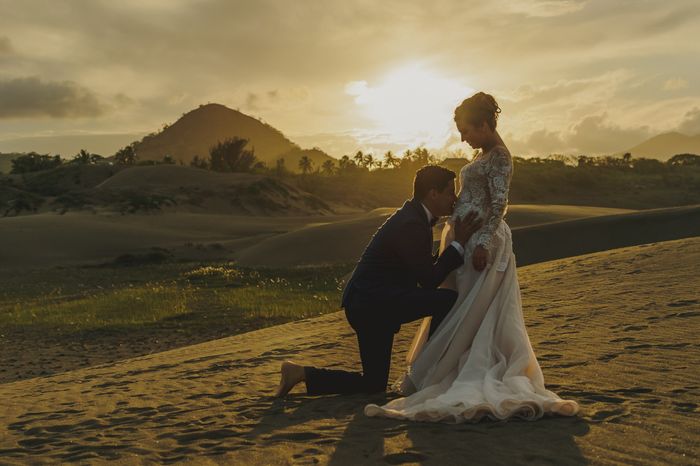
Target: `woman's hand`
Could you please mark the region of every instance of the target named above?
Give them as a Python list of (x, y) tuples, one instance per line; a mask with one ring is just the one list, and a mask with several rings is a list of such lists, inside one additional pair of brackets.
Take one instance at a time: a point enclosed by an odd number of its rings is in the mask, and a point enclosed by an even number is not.
[(488, 259), (488, 250), (481, 245), (477, 245), (474, 250), (472, 256), (472, 264), (476, 271), (480, 271), (484, 270), (486, 266)]

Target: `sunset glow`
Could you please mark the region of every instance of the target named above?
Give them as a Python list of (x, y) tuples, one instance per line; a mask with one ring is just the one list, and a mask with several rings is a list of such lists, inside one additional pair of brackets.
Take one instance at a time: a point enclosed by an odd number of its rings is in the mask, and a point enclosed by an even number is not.
[(376, 125), (375, 132), (386, 135), (391, 141), (439, 147), (445, 143), (453, 126), (452, 117), (454, 108), (463, 99), (475, 91), (458, 80), (445, 77), (423, 66), (413, 64), (392, 70), (375, 82), (361, 81), (350, 82), (346, 86), (346, 93), (353, 96), (355, 102), (366, 116)]
[(244, 2), (215, 0), (93, 1), (80, 3), (80, 8), (58, 8), (48, 0), (0, 1), (0, 152), (56, 152), (69, 157), (82, 148), (106, 155), (177, 120), (183, 114), (207, 103), (218, 103), (269, 123), (302, 148), (318, 147), (337, 159), (356, 150), (400, 153), (421, 144), (443, 154), (462, 146), (451, 119), (455, 105), (475, 91), (491, 93), (500, 104), (499, 131), (514, 152), (527, 157), (556, 153), (601, 155), (626, 152), (653, 137), (675, 131), (688, 138), (700, 134), (700, 69), (695, 65), (700, 46), (694, 38), (700, 24), (700, 3), (695, 0), (656, 2), (649, 0), (500, 0), (489, 2), (446, 0), (434, 3), (390, 0), (383, 2)]

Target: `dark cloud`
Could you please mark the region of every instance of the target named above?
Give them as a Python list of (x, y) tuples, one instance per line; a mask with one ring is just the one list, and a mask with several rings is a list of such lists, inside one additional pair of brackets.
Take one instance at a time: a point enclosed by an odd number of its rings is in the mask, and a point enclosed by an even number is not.
[(570, 134), (567, 139), (567, 143), (579, 153), (597, 154), (617, 152), (627, 147), (631, 147), (638, 144), (652, 135), (648, 127), (628, 128), (622, 128), (612, 123), (606, 121), (607, 116), (604, 114), (598, 115), (588, 116), (578, 123), (574, 125)]
[(296, 105), (305, 101), (308, 97), (308, 91), (302, 87), (282, 90), (276, 89), (263, 92), (248, 92), (245, 98), (244, 108), (249, 111), (255, 111), (268, 110), (272, 108), (285, 108)]
[(679, 126), (678, 131), (685, 134), (690, 135), (700, 135), (700, 108), (696, 107), (686, 113), (683, 120)]
[(65, 118), (94, 117), (102, 115), (104, 111), (104, 107), (92, 91), (71, 81), (55, 82), (46, 82), (37, 77), (24, 77), (4, 80), (0, 80), (0, 118), (16, 118), (39, 117)]
[(245, 107), (247, 110), (256, 111), (260, 109), (259, 106), (260, 97), (258, 94), (250, 92), (249, 94), (248, 92), (245, 102)]

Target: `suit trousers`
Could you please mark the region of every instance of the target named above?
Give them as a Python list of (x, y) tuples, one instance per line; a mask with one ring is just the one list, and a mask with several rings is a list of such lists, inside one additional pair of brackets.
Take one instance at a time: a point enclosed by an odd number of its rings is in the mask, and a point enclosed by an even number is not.
[(457, 298), (457, 292), (447, 289), (430, 290), (417, 288), (402, 293), (392, 298), (390, 304), (383, 304), (355, 293), (349, 300), (346, 307), (346, 315), (350, 324), (356, 332), (363, 369), (363, 373), (319, 368), (308, 366), (304, 367), (307, 392), (310, 395), (368, 393), (385, 392), (388, 383), (394, 334), (401, 324), (432, 316), (429, 336), (431, 336), (451, 309)]

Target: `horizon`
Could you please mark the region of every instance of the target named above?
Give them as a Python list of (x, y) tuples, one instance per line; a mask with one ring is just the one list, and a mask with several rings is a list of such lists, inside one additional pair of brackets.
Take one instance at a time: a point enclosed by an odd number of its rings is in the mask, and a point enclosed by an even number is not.
[[(103, 0), (75, 8), (35, 1), (18, 5), (3, 0), (0, 41), (0, 152), (50, 152), (69, 157), (81, 148), (108, 156), (128, 143), (177, 120), (178, 116), (206, 102), (216, 102), (266, 122), (303, 148), (318, 147), (336, 158), (360, 150), (380, 154), (422, 146), (440, 152), (472, 149), (460, 142), (452, 121), (452, 109), (477, 89), (494, 94), (503, 110), (498, 128), (515, 156), (541, 155), (553, 153), (601, 155), (621, 152), (661, 133), (676, 132), (690, 136), (700, 134), (700, 73), (693, 64), (700, 45), (684, 39), (700, 25), (700, 4), (686, 0), (660, 5), (652, 1), (607, 3), (602, 1), (500, 0), (494, 8), (445, 0), (427, 7), (419, 3), (373, 6), (335, 2), (318, 7), (307, 4), (288, 5), (272, 0), (252, 5), (206, 0), (112, 4)], [(41, 144), (59, 141), (75, 150), (42, 150)], [(95, 147), (85, 147), (83, 141), (93, 141)], [(91, 25), (101, 23), (99, 35)], [(266, 30), (276, 31), (274, 35), (259, 34)]]

